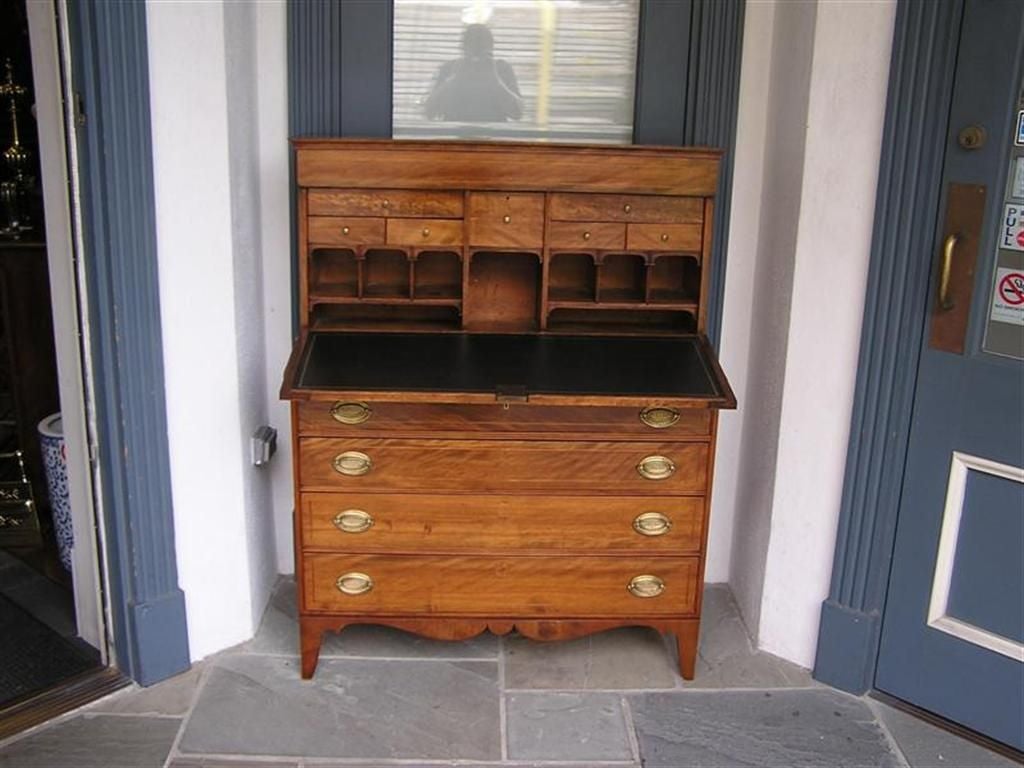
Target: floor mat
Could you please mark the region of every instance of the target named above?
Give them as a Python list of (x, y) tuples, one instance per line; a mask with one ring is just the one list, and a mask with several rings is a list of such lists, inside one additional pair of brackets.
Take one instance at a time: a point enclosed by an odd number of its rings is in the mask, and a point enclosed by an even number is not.
[(98, 655), (92, 654), (55, 632), (8, 599), (0, 594), (0, 707), (20, 698), (38, 692), (85, 671), (99, 667)]

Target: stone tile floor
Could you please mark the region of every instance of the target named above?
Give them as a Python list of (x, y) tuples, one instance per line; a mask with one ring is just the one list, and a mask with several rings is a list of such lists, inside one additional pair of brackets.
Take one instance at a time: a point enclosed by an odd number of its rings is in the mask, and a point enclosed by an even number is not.
[(753, 649), (727, 587), (708, 586), (696, 680), (685, 683), (676, 672), (673, 645), (649, 630), (618, 630), (575, 641), (550, 644), (487, 635), (465, 643), (438, 643), (384, 628), (354, 627), (327, 639), (314, 681), (299, 680), (294, 582), (285, 579), (274, 593), (257, 636), (251, 642), (206, 660), (187, 673), (148, 689), (132, 688), (0, 744), (0, 767), (37, 768), (221, 768), (245, 766), (264, 768), (504, 766), (696, 768), (706, 766), (839, 766), (997, 768), (1015, 763), (872, 700), (850, 696), (814, 683), (806, 670)]

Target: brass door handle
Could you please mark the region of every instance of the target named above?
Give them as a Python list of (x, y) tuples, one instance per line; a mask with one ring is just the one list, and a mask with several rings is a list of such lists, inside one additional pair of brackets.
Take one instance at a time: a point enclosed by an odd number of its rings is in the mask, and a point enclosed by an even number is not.
[(347, 595), (356, 596), (370, 592), (374, 587), (374, 581), (369, 575), (359, 572), (350, 572), (340, 575), (335, 583), (338, 590)]
[(655, 481), (667, 479), (676, 471), (676, 465), (668, 457), (657, 455), (652, 455), (644, 458), (638, 463), (636, 469), (639, 474), (646, 479)]
[(944, 242), (939, 287), (939, 311), (949, 311), (954, 307), (954, 303), (949, 295), (949, 291), (953, 257), (955, 249), (961, 237), (958, 232), (947, 236)]
[(364, 532), (370, 529), (374, 524), (374, 520), (372, 516), (363, 510), (357, 509), (349, 509), (340, 512), (333, 518), (332, 523), (336, 528), (344, 533), (356, 534)]
[(655, 575), (647, 574), (644, 574), (633, 577), (627, 586), (628, 591), (636, 597), (643, 598), (652, 598), (661, 595), (665, 590), (666, 586), (663, 580)]
[(680, 417), (680, 412), (672, 408), (660, 407), (649, 407), (643, 409), (639, 415), (640, 420), (646, 425), (652, 428), (658, 429), (662, 429), (670, 427), (677, 423)]
[(652, 537), (666, 534), (672, 529), (672, 523), (670, 519), (662, 513), (654, 511), (641, 513), (633, 520), (632, 527), (638, 534)]
[(347, 451), (337, 455), (332, 462), (333, 469), (340, 474), (348, 476), (361, 476), (366, 474), (371, 471), (373, 465), (371, 459), (367, 454), (356, 451)]
[(350, 402), (338, 401), (332, 407), (330, 413), (335, 420), (346, 425), (358, 425), (368, 420), (372, 414), (372, 410), (367, 404), (359, 402)]

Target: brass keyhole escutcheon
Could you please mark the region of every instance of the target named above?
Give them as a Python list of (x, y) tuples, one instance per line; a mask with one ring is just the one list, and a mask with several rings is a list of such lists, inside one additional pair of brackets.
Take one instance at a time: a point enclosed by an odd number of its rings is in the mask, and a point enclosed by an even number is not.
[(974, 150), (979, 149), (984, 146), (987, 140), (987, 134), (986, 129), (982, 126), (977, 124), (973, 124), (962, 129), (958, 135), (958, 143), (964, 150)]

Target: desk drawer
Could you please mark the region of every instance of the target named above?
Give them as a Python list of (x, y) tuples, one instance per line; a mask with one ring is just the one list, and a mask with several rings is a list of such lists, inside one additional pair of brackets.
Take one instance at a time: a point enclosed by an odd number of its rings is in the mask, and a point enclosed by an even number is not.
[(598, 406), (543, 406), (527, 404), (514, 404), (507, 408), (497, 403), (485, 405), (424, 404), (336, 401), (311, 401), (297, 403), (298, 434), (306, 436), (327, 435), (363, 436), (380, 435), (423, 437), (447, 434), (489, 438), (555, 434), (597, 436), (659, 441), (708, 437), (711, 427), (711, 411), (704, 409), (688, 409), (652, 407), (648, 409)]
[(352, 246), (382, 244), (385, 242), (385, 220), (374, 218), (342, 217), (309, 217), (308, 239), (311, 245), (333, 245)]
[[(551, 617), (684, 615), (695, 614), (699, 558), (587, 557), (492, 557), (313, 554), (303, 557), (303, 610), (371, 615), (413, 613), (424, 616), (450, 614), (520, 617)], [(348, 575), (341, 583), (348, 592), (340, 591), (339, 580)]]
[(387, 219), (387, 244), (419, 246), (444, 245), (461, 245), (463, 241), (463, 224), (462, 220), (430, 219)]
[(575, 551), (596, 553), (619, 552), (675, 554), (700, 553), (705, 497), (571, 497), (479, 495), (453, 495), (449, 496), (341, 493), (305, 493), (301, 500), (302, 546), (306, 549), (324, 549), (366, 552)]
[(543, 244), (544, 222), (544, 194), (524, 193), (470, 193), (468, 201), (468, 238), (470, 245), (515, 248), (540, 248)]
[(695, 253), (700, 253), (702, 245), (702, 229), (701, 225), (679, 224), (630, 224), (627, 228), (627, 249), (634, 250), (681, 251)]
[(465, 493), (479, 491), (541, 492), (568, 495), (599, 492), (647, 495), (704, 494), (707, 483), (708, 443), (685, 443), (437, 440), (304, 438), (299, 441), (299, 471), (301, 488), (371, 492), (404, 491)]
[(588, 222), (579, 223), (575, 222), (551, 222), (549, 226), (548, 239), (548, 247), (556, 249), (578, 249), (582, 250), (599, 249), (622, 249), (625, 245), (625, 224)]
[(703, 218), (703, 199), (695, 198), (649, 195), (635, 195), (554, 193), (550, 196), (549, 216), (552, 220), (573, 221), (608, 221), (625, 222), (700, 223)]
[(308, 212), (314, 216), (367, 216), (460, 218), (463, 213), (463, 196), (462, 192), (442, 191), (391, 190), (329, 189), (313, 189), (308, 192)]

